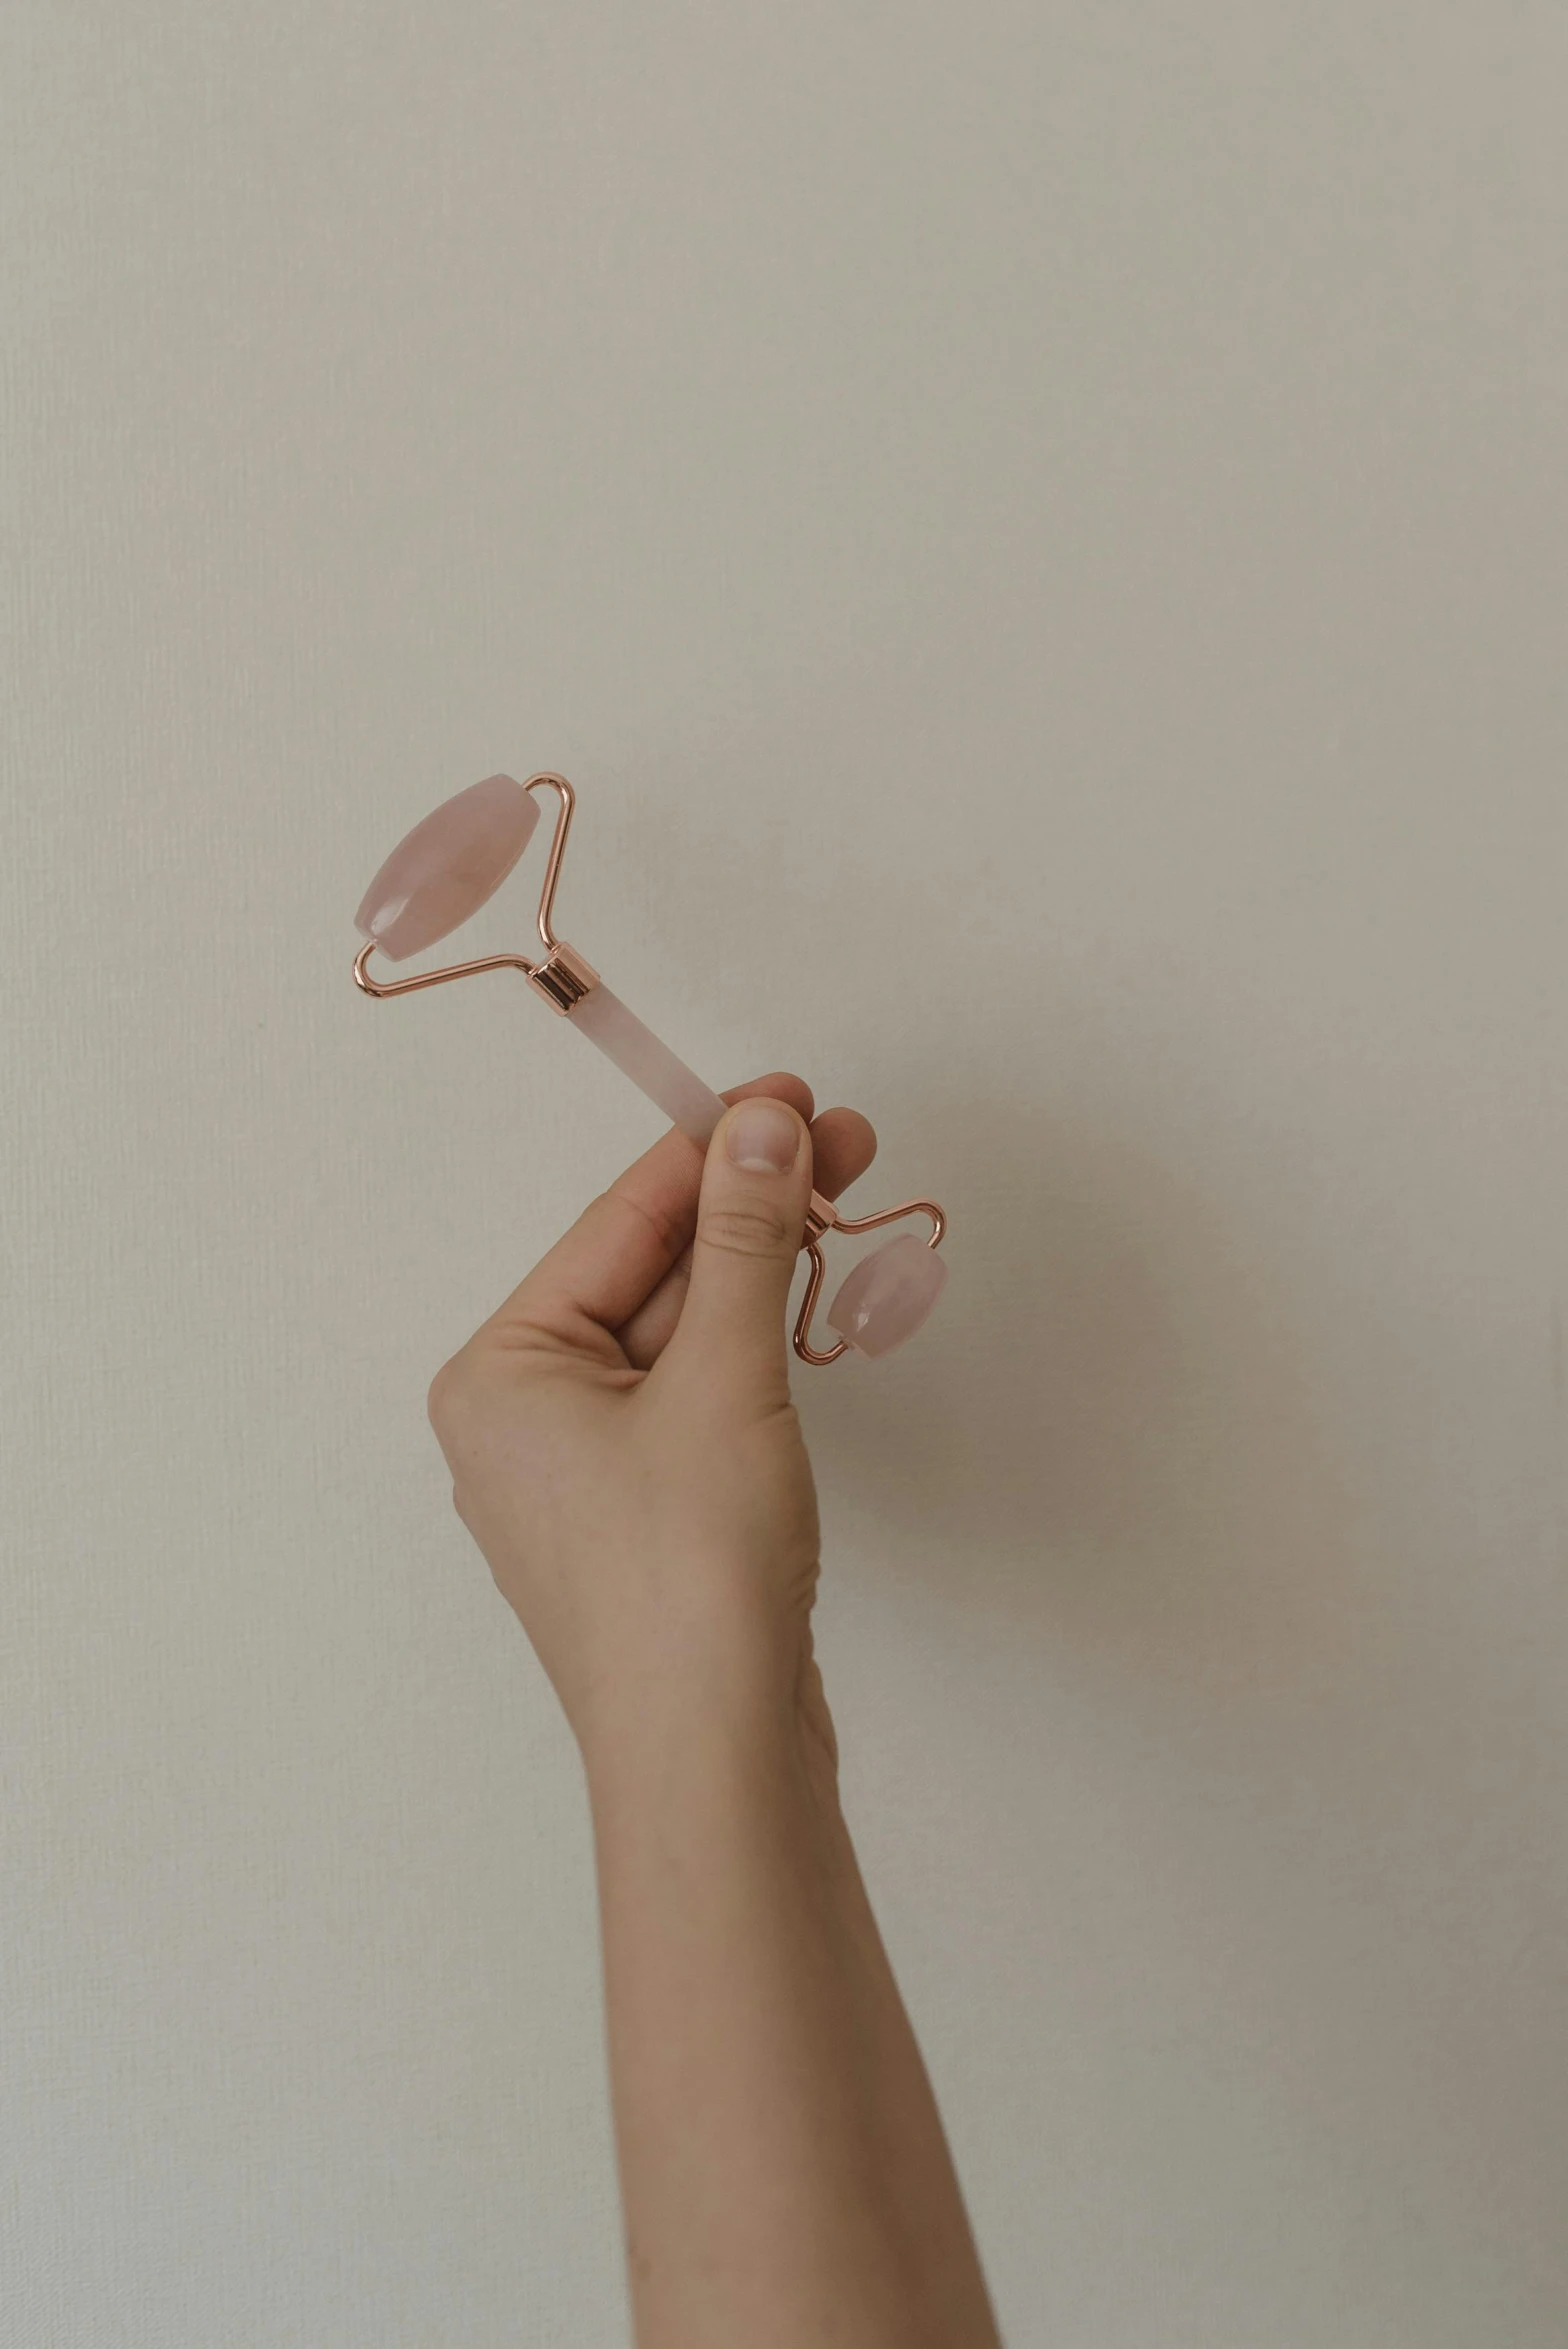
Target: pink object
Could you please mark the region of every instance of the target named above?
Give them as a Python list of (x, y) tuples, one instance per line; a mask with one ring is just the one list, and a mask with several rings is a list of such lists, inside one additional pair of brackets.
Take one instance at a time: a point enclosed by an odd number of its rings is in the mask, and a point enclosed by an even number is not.
[[(543, 770), (524, 784), (496, 775), (448, 799), (407, 834), (377, 872), (355, 917), (364, 944), (353, 959), (354, 982), (371, 997), (387, 998), (502, 968), (522, 972), (532, 990), (575, 1026), (701, 1148), (708, 1142), (726, 1106), (605, 984), (583, 955), (556, 935), (551, 919), (576, 793), (564, 776)], [(802, 1243), (811, 1267), (794, 1328), (794, 1350), (807, 1364), (828, 1365), (851, 1348), (871, 1359), (896, 1349), (924, 1323), (945, 1284), (946, 1266), (935, 1256), (948, 1224), (937, 1202), (919, 1197), (862, 1217), (845, 1217), (813, 1189), (809, 1200)], [(368, 966), (377, 950), (398, 961), (437, 943), (482, 906), (517, 863), (537, 823), (536, 791), (552, 789), (559, 805), (541, 887), (535, 926), (543, 954), (495, 953), (388, 980), (373, 976)], [(854, 1267), (838, 1291), (828, 1315), (837, 1343), (823, 1351), (811, 1343), (811, 1324), (827, 1274), (822, 1239), (833, 1231), (855, 1237), (917, 1214), (928, 1218), (932, 1233), (925, 1244), (909, 1233), (879, 1247)]]
[(354, 920), (358, 932), (396, 962), (426, 949), (464, 922), (487, 901), (519, 860), (538, 821), (538, 803), (516, 780), (499, 774), (471, 786), (440, 805), (411, 830), (384, 861), (367, 890)]
[(601, 981), (576, 1004), (571, 1015), (572, 1025), (591, 1041), (691, 1139), (704, 1148), (725, 1111), (725, 1102), (711, 1090)]
[(945, 1284), (947, 1268), (938, 1254), (914, 1233), (906, 1233), (877, 1248), (855, 1265), (836, 1294), (826, 1316), (829, 1326), (860, 1354), (869, 1358), (879, 1357), (902, 1345), (926, 1320)]

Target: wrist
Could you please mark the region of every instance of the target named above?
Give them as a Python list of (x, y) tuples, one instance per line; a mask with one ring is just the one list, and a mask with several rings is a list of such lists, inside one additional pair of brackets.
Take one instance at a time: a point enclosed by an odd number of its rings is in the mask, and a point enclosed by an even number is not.
[(580, 1626), (568, 1687), (562, 1691), (590, 1778), (634, 1772), (682, 1746), (696, 1728), (723, 1734), (735, 1748), (776, 1735), (796, 1699), (807, 1640), (805, 1611), (778, 1591), (780, 1578), (747, 1558), (683, 1549), (678, 1555), (648, 1553), (614, 1578), (615, 1600)]
[(731, 1818), (755, 1811), (794, 1807), (825, 1817), (837, 1813), (837, 1777), (829, 1726), (826, 1737), (799, 1698), (799, 1673), (730, 1661), (725, 1670), (621, 1690), (579, 1739), (596, 1833), (602, 1840), (622, 1829), (642, 1834), (698, 1814)]

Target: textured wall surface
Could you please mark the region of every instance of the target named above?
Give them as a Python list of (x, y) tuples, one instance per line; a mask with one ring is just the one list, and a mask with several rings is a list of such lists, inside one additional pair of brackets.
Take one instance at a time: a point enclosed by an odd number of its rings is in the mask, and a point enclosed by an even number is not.
[[(561, 766), (583, 792), (562, 927), (714, 1083), (784, 1063), (878, 1120), (884, 1153), (861, 1201), (930, 1187), (953, 1211), (944, 1317), (896, 1362), (801, 1377), (830, 1552), (821, 1632), (868, 1875), (927, 2050), (1013, 2349), (1558, 2349), (1568, 2335), (1564, 1381), (1568, 40), (1559, 6), (1494, 0), (977, 0), (956, 4), (11, 0), (4, 22), (4, 1186), (0, 2334), (5, 2349), (593, 2349), (625, 2339), (584, 1800), (548, 1691), (456, 1519), (422, 1405), (432, 1369), (656, 1125), (637, 1097), (509, 980), (373, 1007), (350, 984), (351, 910), (384, 849), (435, 799), (492, 770)], [(514, 892), (475, 923), (475, 947), (512, 943), (527, 908)]]

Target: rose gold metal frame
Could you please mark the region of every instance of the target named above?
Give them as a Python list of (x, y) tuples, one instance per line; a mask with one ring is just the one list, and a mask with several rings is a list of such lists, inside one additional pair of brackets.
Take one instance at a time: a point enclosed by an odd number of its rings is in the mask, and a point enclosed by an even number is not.
[[(368, 940), (355, 956), (352, 975), (363, 992), (379, 1000), (493, 970), (517, 969), (557, 1013), (567, 1016), (599, 980), (599, 973), (573, 948), (557, 938), (552, 925), (554, 901), (576, 799), (572, 785), (557, 773), (542, 771), (530, 777), (523, 788), (530, 792), (547, 786), (557, 793), (559, 804), (535, 921), (545, 954), (536, 962), (520, 954), (496, 954), (389, 981), (371, 978), (367, 966), (377, 941)], [(821, 1241), (829, 1230), (856, 1236), (915, 1214), (925, 1214), (933, 1224), (927, 1247), (938, 1248), (946, 1232), (946, 1215), (937, 1203), (919, 1198), (861, 1218), (842, 1217), (830, 1201), (811, 1191), (802, 1246), (810, 1261), (810, 1272), (793, 1333), (793, 1347), (800, 1360), (817, 1367), (834, 1363), (849, 1349), (842, 1336), (829, 1350), (818, 1350), (810, 1342), (810, 1328), (827, 1271)]]
[(536, 924), (545, 953), (537, 962), (519, 954), (498, 954), (390, 981), (372, 979), (366, 966), (377, 945), (372, 939), (356, 954), (353, 967), (355, 981), (365, 993), (378, 998), (394, 996), (490, 970), (518, 968), (555, 1011), (566, 1014), (597, 984), (599, 975), (581, 954), (557, 938), (552, 927), (553, 906), (568, 834), (576, 803), (575, 790), (564, 777), (544, 770), (530, 778), (522, 788), (531, 792), (544, 785), (556, 790), (559, 805), (539, 901)]
[(936, 1202), (918, 1199), (860, 1218), (842, 1217), (831, 1204), (812, 1191), (803, 1243), (811, 1268), (793, 1334), (793, 1347), (800, 1359), (814, 1366), (824, 1366), (838, 1360), (848, 1349), (849, 1341), (842, 1337), (827, 1351), (818, 1351), (810, 1344), (810, 1327), (827, 1271), (820, 1240), (829, 1229), (855, 1236), (919, 1212), (929, 1216), (933, 1228), (927, 1246), (933, 1250), (939, 1246), (946, 1231), (946, 1214)]

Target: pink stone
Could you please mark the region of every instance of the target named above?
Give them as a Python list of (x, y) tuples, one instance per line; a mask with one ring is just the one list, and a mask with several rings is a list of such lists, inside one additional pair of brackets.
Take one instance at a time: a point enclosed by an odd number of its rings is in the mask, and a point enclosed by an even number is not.
[(367, 890), (355, 917), (355, 927), (394, 962), (431, 946), (469, 918), (491, 896), (519, 860), (540, 814), (536, 799), (514, 780), (498, 774), (467, 788), (438, 806), (408, 833), (383, 863)]
[(904, 1343), (926, 1320), (945, 1284), (947, 1269), (941, 1257), (914, 1232), (905, 1233), (875, 1249), (854, 1266), (837, 1292), (826, 1315), (827, 1323), (856, 1350), (870, 1359), (884, 1355)]

